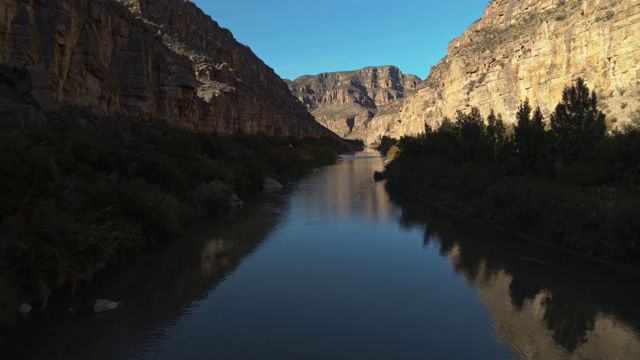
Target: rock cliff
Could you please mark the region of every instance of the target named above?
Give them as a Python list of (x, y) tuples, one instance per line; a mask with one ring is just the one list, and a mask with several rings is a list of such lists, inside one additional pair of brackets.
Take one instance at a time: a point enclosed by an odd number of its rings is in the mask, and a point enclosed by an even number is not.
[(478, 107), (485, 116), (492, 108), (509, 122), (514, 122), (517, 108), (522, 100), (528, 98), (533, 106), (539, 106), (547, 118), (561, 99), (563, 89), (581, 76), (598, 95), (601, 107), (613, 124), (628, 121), (640, 107), (640, 13), (640, 3), (636, 0), (492, 0), (488, 5), (482, 18), (473, 24), (459, 37), (449, 44), (447, 55), (434, 67), (414, 95), (405, 101), (398, 116), (399, 121), (389, 122), (392, 134), (416, 133), (422, 129), (424, 124), (437, 125), (445, 115), (454, 119), (456, 110), (467, 110), (474, 106)]
[[(450, 42), (446, 57), (432, 68), (426, 80), (414, 87), (414, 77), (406, 77), (404, 90), (398, 90), (397, 101), (371, 106), (378, 94), (368, 95), (373, 86), (362, 88), (361, 74), (351, 85), (355, 72), (320, 75), (316, 77), (303, 77), (289, 84), (295, 94), (312, 112), (318, 120), (341, 135), (363, 139), (367, 143), (374, 143), (383, 135), (395, 137), (423, 132), (425, 124), (436, 127), (445, 116), (454, 119), (457, 110), (467, 111), (472, 107), (478, 107), (485, 116), (493, 109), (502, 114), (506, 122), (514, 123), (518, 105), (527, 97), (533, 107), (539, 106), (547, 119), (561, 98), (563, 89), (580, 77), (598, 94), (601, 109), (606, 113), (611, 126), (616, 126), (640, 115), (640, 3), (636, 0), (492, 0), (487, 6), (481, 19), (472, 24), (461, 36)], [(360, 71), (371, 73), (375, 68), (368, 68)]]
[(395, 66), (366, 67), (355, 71), (324, 73), (314, 76), (303, 76), (287, 82), (292, 92), (310, 111), (315, 116), (316, 120), (339, 135), (346, 138), (365, 139), (383, 132), (388, 129), (379, 129), (372, 121), (373, 117), (389, 113), (396, 113), (399, 109), (398, 102), (413, 93), (420, 82), (419, 78), (414, 75), (404, 74)]
[(42, 118), (41, 112), (54, 111), (65, 105), (86, 109), (95, 116), (123, 116), (145, 120), (162, 120), (179, 127), (202, 131), (214, 131), (224, 134), (240, 131), (247, 133), (263, 132), (272, 135), (316, 136), (332, 134), (317, 123), (290, 93), (285, 83), (246, 46), (237, 42), (229, 30), (222, 28), (192, 3), (185, 0), (0, 0), (0, 54), (3, 107), (0, 114), (14, 113), (16, 106), (29, 109), (29, 119), (34, 122)]

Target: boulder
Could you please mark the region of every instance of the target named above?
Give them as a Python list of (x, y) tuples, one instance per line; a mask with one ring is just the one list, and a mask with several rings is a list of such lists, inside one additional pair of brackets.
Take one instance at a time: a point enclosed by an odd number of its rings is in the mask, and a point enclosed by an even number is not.
[(263, 183), (263, 189), (268, 192), (271, 191), (275, 191), (283, 188), (284, 186), (278, 181), (272, 178), (264, 178)]
[(26, 303), (22, 303), (18, 309), (18, 314), (19, 312), (20, 317), (24, 317), (28, 316), (32, 309), (32, 307), (30, 304)]
[(113, 310), (119, 307), (121, 303), (113, 301), (104, 299), (97, 299), (94, 304), (93, 309), (95, 313), (99, 313), (108, 311)]
[(219, 180), (216, 180), (208, 184), (207, 183), (205, 190), (195, 197), (198, 197), (195, 202), (204, 202), (208, 204), (208, 206), (215, 205), (215, 207), (219, 207), (225, 209), (232, 209), (242, 207), (244, 203), (234, 192), (230, 186), (224, 182)]

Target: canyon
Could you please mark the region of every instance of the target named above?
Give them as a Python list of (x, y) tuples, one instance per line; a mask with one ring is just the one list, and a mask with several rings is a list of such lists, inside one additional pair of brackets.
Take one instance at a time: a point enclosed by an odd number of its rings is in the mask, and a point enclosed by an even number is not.
[[(422, 133), (426, 126), (437, 127), (445, 117), (454, 119), (457, 111), (467, 111), (476, 106), (485, 117), (491, 109), (501, 114), (506, 122), (513, 124), (518, 107), (527, 98), (534, 108), (539, 106), (546, 119), (561, 99), (563, 90), (581, 76), (589, 87), (597, 93), (600, 108), (607, 114), (609, 128), (613, 129), (639, 117), (640, 103), (640, 29), (640, 4), (634, 0), (492, 0), (487, 6), (481, 19), (470, 25), (463, 34), (449, 43), (447, 54), (430, 72), (426, 79), (415, 86), (409, 85), (404, 96), (398, 96), (383, 104), (384, 110), (362, 112), (354, 118), (354, 100), (346, 101), (344, 96), (336, 96), (336, 92), (345, 91), (342, 82), (333, 82), (337, 87), (324, 90), (325, 97), (306, 94), (305, 89), (314, 89), (329, 84), (322, 79), (345, 76), (340, 73), (317, 75), (315, 85), (307, 84), (313, 77), (302, 77), (288, 83), (294, 93), (322, 123), (339, 134), (363, 139), (368, 144), (377, 143), (382, 136), (397, 137)], [(345, 124), (353, 118), (362, 127), (353, 132), (346, 131)], [(351, 92), (355, 100), (358, 93)]]
[(316, 120), (342, 137), (352, 139), (367, 139), (370, 133), (381, 134), (389, 131), (391, 127), (380, 119), (389, 114), (394, 114), (399, 111), (398, 102), (414, 93), (421, 81), (416, 75), (404, 74), (395, 66), (366, 67), (360, 70), (329, 73), (324, 73), (314, 76), (303, 76), (287, 82), (293, 94), (310, 112)]

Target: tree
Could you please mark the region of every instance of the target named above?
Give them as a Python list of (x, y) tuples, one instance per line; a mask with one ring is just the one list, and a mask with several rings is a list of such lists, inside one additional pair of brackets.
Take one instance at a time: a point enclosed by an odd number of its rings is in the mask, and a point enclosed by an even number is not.
[(500, 155), (503, 151), (506, 143), (507, 138), (506, 133), (506, 128), (503, 121), (501, 114), (499, 114), (496, 116), (492, 108), (487, 118), (487, 125), (486, 129), (487, 135), (492, 151), (494, 161), (499, 161)]
[(483, 118), (478, 108), (474, 106), (468, 114), (458, 110), (456, 114), (456, 126), (459, 136), (460, 143), (458, 150), (458, 160), (462, 162), (470, 161), (473, 162), (484, 163), (491, 159), (489, 147), (486, 135), (486, 126)]
[(551, 127), (551, 132), (554, 138), (556, 154), (563, 164), (567, 165), (577, 161), (588, 161), (594, 158), (596, 151), (596, 146), (605, 139), (606, 134), (605, 115), (597, 107), (597, 98), (594, 90), (590, 93), (582, 78), (579, 78), (573, 86), (564, 89), (561, 103), (558, 104), (550, 119)]
[(520, 166), (520, 172), (542, 174), (546, 172), (548, 163), (548, 147), (546, 139), (545, 125), (543, 116), (539, 107), (535, 110), (532, 118), (531, 113), (532, 109), (527, 98), (520, 106), (516, 116), (517, 122), (514, 128), (514, 140), (518, 162)]

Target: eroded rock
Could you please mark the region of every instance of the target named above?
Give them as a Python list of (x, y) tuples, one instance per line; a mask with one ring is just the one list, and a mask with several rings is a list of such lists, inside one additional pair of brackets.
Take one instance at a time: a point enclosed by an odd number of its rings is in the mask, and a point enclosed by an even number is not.
[(190, 1), (176, 0), (26, 1), (0, 0), (3, 21), (0, 25), (0, 64), (0, 79), (10, 80), (16, 93), (28, 104), (44, 112), (57, 111), (59, 104), (88, 109), (86, 116), (90, 119), (106, 116), (122, 116), (144, 120), (158, 120), (186, 129), (231, 134), (239, 131), (249, 134), (262, 133), (281, 136), (336, 136), (319, 124), (291, 94), (286, 84), (246, 46), (237, 42), (230, 31), (221, 27)]

